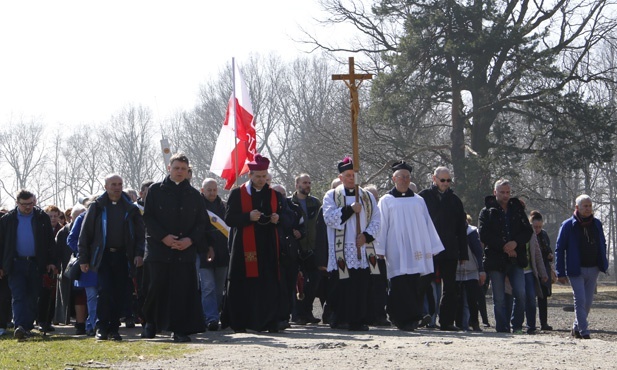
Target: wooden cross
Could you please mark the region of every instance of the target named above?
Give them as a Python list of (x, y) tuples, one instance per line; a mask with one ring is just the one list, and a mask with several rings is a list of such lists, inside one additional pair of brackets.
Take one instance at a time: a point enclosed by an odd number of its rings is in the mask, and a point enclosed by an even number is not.
[[(355, 202), (359, 204), (359, 178), (358, 174), (359, 170), (359, 158), (358, 135), (357, 121), (360, 107), (358, 95), (358, 88), (362, 81), (365, 80), (372, 79), (372, 74), (355, 74), (355, 68), (354, 57), (349, 57), (349, 74), (336, 74), (332, 75), (332, 80), (343, 80), (349, 89), (351, 99), (350, 103), (351, 109), (352, 143), (352, 156), (355, 186)], [(360, 216), (358, 212), (356, 215), (356, 229), (359, 234), (361, 233), (360, 226)], [(361, 259), (361, 245), (357, 250), (358, 259)]]

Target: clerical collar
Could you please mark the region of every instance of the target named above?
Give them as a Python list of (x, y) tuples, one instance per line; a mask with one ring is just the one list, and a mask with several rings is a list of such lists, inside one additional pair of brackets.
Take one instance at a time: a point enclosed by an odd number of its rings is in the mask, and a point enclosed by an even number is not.
[(393, 196), (397, 198), (400, 197), (412, 197), (414, 196), (414, 192), (410, 189), (404, 192), (401, 192), (396, 189), (396, 187), (394, 187), (389, 193)]
[(349, 188), (344, 188), (345, 190), (345, 195), (355, 195), (355, 188), (347, 189)]

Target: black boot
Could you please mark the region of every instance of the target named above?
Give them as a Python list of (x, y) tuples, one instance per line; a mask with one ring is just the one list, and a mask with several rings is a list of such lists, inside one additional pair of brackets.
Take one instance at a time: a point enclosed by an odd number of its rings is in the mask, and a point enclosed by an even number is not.
[(76, 323), (75, 326), (76, 331), (75, 334), (78, 335), (85, 335), (86, 333), (85, 323)]

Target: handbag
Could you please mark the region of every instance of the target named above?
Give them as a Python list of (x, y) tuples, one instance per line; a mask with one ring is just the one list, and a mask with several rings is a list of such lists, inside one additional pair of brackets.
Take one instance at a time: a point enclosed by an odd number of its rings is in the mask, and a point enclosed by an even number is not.
[(79, 259), (76, 256), (72, 255), (64, 271), (63, 276), (68, 279), (71, 280), (77, 280), (80, 278), (81, 272), (81, 268), (79, 263)]

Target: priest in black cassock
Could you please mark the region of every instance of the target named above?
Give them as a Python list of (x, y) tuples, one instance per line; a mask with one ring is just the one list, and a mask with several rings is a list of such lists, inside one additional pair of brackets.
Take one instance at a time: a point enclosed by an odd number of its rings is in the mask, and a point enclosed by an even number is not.
[(199, 192), (191, 186), (188, 180), (189, 160), (184, 154), (179, 153), (171, 156), (168, 176), (161, 182), (151, 185), (148, 191), (143, 218), (145, 222), (147, 243), (144, 261), (144, 289), (146, 293), (143, 309), (145, 323), (141, 338), (154, 338), (158, 331), (172, 331), (175, 342), (190, 342), (190, 334), (202, 332), (206, 330), (201, 303), (199, 296), (197, 272), (195, 267), (198, 248), (213, 244), (207, 232), (213, 228), (208, 217), (205, 204)]
[(225, 221), (231, 228), (230, 234), (232, 242), (226, 299), (223, 310), (222, 327), (230, 327), (236, 332), (244, 332), (248, 330), (276, 332), (281, 329), (277, 315), (279, 305), (285, 298), (281, 288), (279, 263), (280, 249), (277, 228), (282, 205), (282, 196), (270, 188), (266, 182), (270, 160), (257, 154), (252, 162), (248, 163), (250, 181), (231, 191), (228, 200)]

